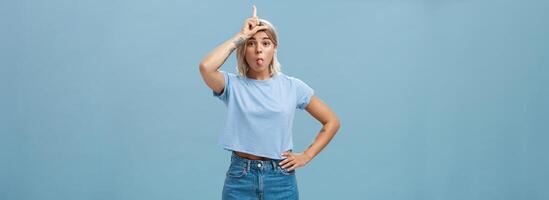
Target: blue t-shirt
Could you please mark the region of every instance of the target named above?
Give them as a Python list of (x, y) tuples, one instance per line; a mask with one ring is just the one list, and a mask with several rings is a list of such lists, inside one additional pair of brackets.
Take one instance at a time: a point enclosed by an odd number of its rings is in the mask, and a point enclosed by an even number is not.
[(280, 155), (284, 152), (293, 149), (292, 128), (296, 109), (304, 109), (308, 105), (313, 94), (314, 90), (301, 80), (284, 74), (280, 72), (265, 80), (257, 80), (235, 74), (230, 72), (220, 71), (224, 75), (225, 83), (224, 90), (220, 93), (213, 92), (213, 96), (217, 97), (224, 102), (227, 107), (227, 115), (224, 128), (218, 140), (218, 145), (224, 149), (230, 151), (234, 150), (259, 156), (275, 159), (285, 159)]

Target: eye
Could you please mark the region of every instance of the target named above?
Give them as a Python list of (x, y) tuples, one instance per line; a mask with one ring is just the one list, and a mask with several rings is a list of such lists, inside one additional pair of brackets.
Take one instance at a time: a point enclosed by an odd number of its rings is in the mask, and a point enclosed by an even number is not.
[(254, 46), (255, 43), (252, 41), (251, 41), (246, 44), (249, 46)]
[(265, 46), (269, 46), (270, 44), (270, 42), (263, 42), (264, 47)]

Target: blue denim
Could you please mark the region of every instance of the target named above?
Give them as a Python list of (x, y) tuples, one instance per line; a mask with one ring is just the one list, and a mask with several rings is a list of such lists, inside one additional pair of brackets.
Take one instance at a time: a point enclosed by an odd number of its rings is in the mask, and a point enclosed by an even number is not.
[(231, 157), (231, 163), (226, 175), (222, 193), (222, 200), (282, 200), (298, 200), (299, 198), (296, 176), (296, 170), (288, 171), (282, 168), (278, 165), (282, 160), (273, 159), (269, 160), (251, 160), (238, 156), (233, 150)]

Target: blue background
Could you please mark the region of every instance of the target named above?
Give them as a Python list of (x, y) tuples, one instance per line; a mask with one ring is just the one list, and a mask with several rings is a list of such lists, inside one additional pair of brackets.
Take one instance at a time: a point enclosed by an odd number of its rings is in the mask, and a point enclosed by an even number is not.
[[(1, 82), (0, 199), (132, 199), (219, 199), (231, 153), (214, 145), (223, 126), (226, 109), (222, 102), (214, 97), (199, 75), (198, 64), (209, 51), (238, 32), (245, 18), (249, 17), (252, 3), (257, 4), (259, 17), (270, 20), (279, 30), (279, 57), (284, 73), (303, 79), (335, 111), (342, 121), (342, 128), (329, 145), (307, 166), (297, 171), (301, 199), (443, 199), (447, 200), (476, 199), (549, 199), (549, 124), (549, 25), (549, 1), (475, 0), (438, 0), (296, 1), (291, 3), (278, 1), (138, 1), (134, 0), (94, 1), (53, 0), (49, 1), (18, 0), (0, 2)], [(294, 130), (295, 151), (302, 151), (312, 142), (321, 127), (307, 112), (297, 112)], [(235, 71), (234, 53), (221, 69)]]

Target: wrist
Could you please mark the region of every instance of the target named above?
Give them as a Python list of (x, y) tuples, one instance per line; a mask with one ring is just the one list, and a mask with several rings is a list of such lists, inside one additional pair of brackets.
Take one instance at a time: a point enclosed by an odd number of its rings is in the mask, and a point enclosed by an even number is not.
[(235, 48), (239, 46), (241, 44), (247, 39), (245, 35), (239, 32), (240, 33), (238, 33), (234, 36), (232, 40), (233, 44), (235, 44)]
[(305, 151), (304, 150), (303, 155), (304, 155), (310, 160), (311, 160), (315, 157), (314, 156), (312, 153)]

